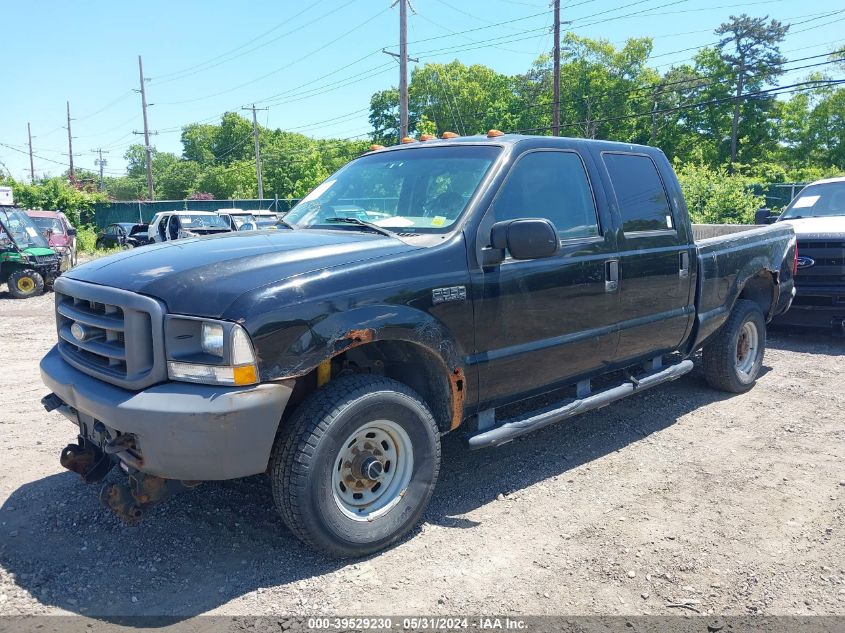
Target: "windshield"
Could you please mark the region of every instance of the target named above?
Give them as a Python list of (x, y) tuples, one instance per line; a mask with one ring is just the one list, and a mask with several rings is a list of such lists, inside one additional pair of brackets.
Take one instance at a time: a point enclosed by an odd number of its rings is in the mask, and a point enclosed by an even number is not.
[(40, 231), (43, 234), (50, 230), (55, 234), (64, 234), (64, 228), (61, 222), (58, 218), (42, 217), (32, 217), (31, 219)]
[(49, 247), (46, 239), (29, 217), (23, 212), (19, 210), (10, 210), (2, 209), (0, 212), (0, 243), (9, 237), (16, 243), (19, 248), (23, 249), (31, 247), (40, 247), (47, 248)]
[(224, 219), (216, 215), (203, 215), (179, 214), (178, 217), (181, 228), (188, 229), (228, 229), (229, 227)]
[(231, 219), (235, 229), (240, 229), (242, 225), (248, 222), (255, 222), (255, 217), (250, 214), (230, 214), (229, 216)]
[(814, 217), (845, 216), (845, 181), (841, 182), (833, 182), (810, 185), (803, 189), (788, 207), (781, 217), (781, 220)]
[(334, 229), (342, 224), (334, 218), (349, 218), (395, 230), (419, 232), (443, 232), (453, 225), (465, 209), (469, 201), (502, 149), (494, 146), (455, 145), (457, 146), (382, 152), (367, 155), (350, 163), (320, 185), (290, 211), (284, 218), (287, 223), (300, 228), (331, 225)]

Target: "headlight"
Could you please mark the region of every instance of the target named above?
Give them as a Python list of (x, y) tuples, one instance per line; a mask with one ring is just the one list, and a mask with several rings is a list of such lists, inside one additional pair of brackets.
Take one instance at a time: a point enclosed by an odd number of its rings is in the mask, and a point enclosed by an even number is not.
[(201, 346), (203, 351), (214, 356), (223, 357), (224, 341), (224, 332), (222, 324), (218, 323), (203, 322), (201, 332)]
[(256, 384), (259, 378), (254, 351), (248, 335), (240, 325), (234, 323), (173, 316), (168, 316), (165, 323), (166, 347), (169, 379), (196, 383), (238, 386)]

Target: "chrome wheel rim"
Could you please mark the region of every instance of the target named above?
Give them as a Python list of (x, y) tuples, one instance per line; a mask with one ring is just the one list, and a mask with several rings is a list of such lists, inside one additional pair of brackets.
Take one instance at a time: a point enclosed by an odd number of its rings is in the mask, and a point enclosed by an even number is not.
[(352, 519), (362, 521), (371, 521), (389, 512), (403, 498), (411, 479), (413, 468), (413, 450), (410, 438), (405, 430), (394, 422), (387, 420), (375, 420), (361, 426), (346, 439), (333, 462), (332, 477), (332, 491), (336, 504), (343, 514)]
[(749, 321), (743, 324), (741, 331), (737, 340), (736, 359), (735, 367), (739, 375), (746, 380), (750, 378), (755, 365), (759, 351), (759, 334), (755, 324)]

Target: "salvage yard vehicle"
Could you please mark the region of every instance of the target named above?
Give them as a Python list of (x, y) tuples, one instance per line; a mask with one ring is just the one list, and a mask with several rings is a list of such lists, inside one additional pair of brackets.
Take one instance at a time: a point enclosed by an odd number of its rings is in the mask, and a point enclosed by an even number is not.
[(49, 246), (46, 238), (25, 212), (12, 206), (0, 206), (0, 284), (6, 283), (10, 294), (16, 298), (26, 298), (41, 295), (61, 272), (61, 257)]
[(57, 253), (62, 259), (61, 270), (66, 270), (77, 264), (77, 232), (65, 214), (60, 211), (26, 210), (27, 214), (42, 233), (47, 238), (49, 247)]
[[(241, 209), (232, 208), (228, 209), (221, 209), (216, 212), (230, 227), (233, 231), (244, 230), (253, 230), (258, 221), (265, 225), (270, 222), (277, 220), (277, 214), (267, 210), (256, 210), (248, 211)], [(243, 229), (246, 224), (251, 224), (253, 228)]]
[(135, 223), (114, 223), (109, 225), (97, 235), (96, 242), (96, 248), (100, 249), (115, 248), (129, 249), (138, 247), (149, 243), (148, 231), (149, 227), (147, 224)]
[(232, 230), (226, 222), (215, 213), (199, 211), (175, 211), (157, 213), (150, 223), (148, 230), (149, 243), (170, 241), (193, 237), (198, 237), (228, 232)]
[[(78, 426), (78, 442), (64, 449), (60, 462), (92, 483), (117, 464), (129, 477), (102, 489), (101, 500), (125, 520), (137, 523), (162, 496), (200, 482), (268, 473), (276, 506), (289, 529), (306, 543), (335, 557), (366, 555), (391, 545), (417, 525), (431, 497), (440, 471), (441, 434), (462, 432), (471, 450), (501, 445), (529, 432), (678, 378), (693, 369), (693, 355), (702, 349), (704, 376), (713, 388), (738, 394), (752, 388), (763, 364), (767, 321), (788, 309), (793, 297), (795, 235), (786, 223), (695, 243), (680, 186), (664, 153), (651, 147), (576, 139), (506, 135), (492, 130), (488, 135), (374, 148), (329, 177), (284, 217), (289, 230), (245, 232), (108, 256), (76, 268), (56, 283), (57, 344), (41, 362), (42, 379), (52, 392), (42, 400), (46, 409), (60, 412)], [(366, 203), (379, 212), (370, 223)]]
[(786, 222), (794, 228), (798, 241), (798, 269), (795, 281), (797, 293), (791, 310), (777, 318), (776, 323), (790, 326), (828, 328), (836, 335), (845, 336), (845, 177), (816, 181), (804, 188), (778, 217), (763, 213), (757, 218), (760, 223)]

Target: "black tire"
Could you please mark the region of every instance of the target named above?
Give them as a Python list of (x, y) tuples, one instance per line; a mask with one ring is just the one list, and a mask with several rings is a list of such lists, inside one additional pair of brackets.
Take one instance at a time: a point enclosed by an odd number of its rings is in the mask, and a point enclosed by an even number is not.
[[(368, 375), (352, 375), (338, 378), (309, 396), (286, 423), (276, 442), (271, 460), (270, 478), (274, 500), (285, 523), (300, 540), (334, 558), (365, 556), (390, 546), (416, 526), (429, 502), (439, 473), (440, 457), (439, 430), (431, 412), (420, 396), (404, 384), (388, 378)], [(405, 490), (388, 503), (383, 513), (368, 519), (350, 517), (335, 489), (334, 475), (341, 472), (343, 457), (355, 443), (346, 443), (368, 423), (378, 425), (386, 421), (397, 425), (409, 440), (413, 459), (405, 462), (409, 471), (402, 471), (397, 457), (393, 476), (398, 478), (401, 472), (411, 472)], [(384, 474), (392, 466), (385, 461)], [(391, 487), (386, 484), (385, 497)]]
[(104, 243), (100, 240), (96, 240), (95, 244), (95, 248), (98, 250), (104, 250), (105, 248)]
[(7, 283), (10, 294), (15, 298), (22, 299), (41, 295), (44, 291), (44, 280), (40, 273), (31, 269), (26, 269), (12, 273), (8, 278)]
[[(735, 305), (728, 319), (713, 339), (703, 347), (703, 365), (705, 377), (709, 385), (716, 389), (733, 393), (745, 393), (753, 387), (761, 369), (766, 348), (766, 329), (765, 318), (758, 304), (752, 301), (740, 300)], [(757, 340), (753, 350), (748, 345), (749, 337), (747, 327), (756, 331)], [(747, 371), (740, 370), (744, 360), (747, 365)]]

